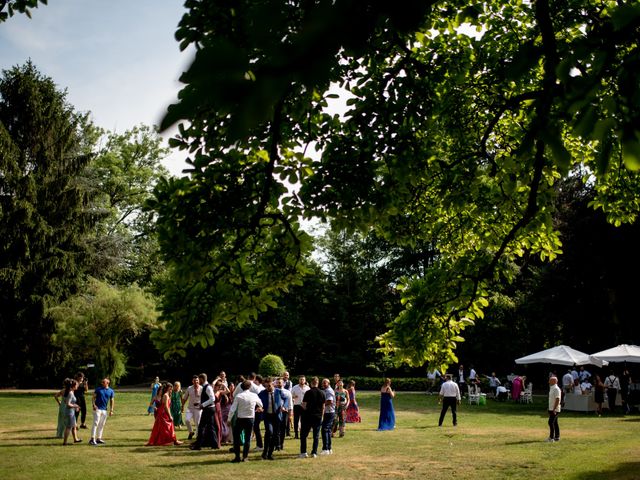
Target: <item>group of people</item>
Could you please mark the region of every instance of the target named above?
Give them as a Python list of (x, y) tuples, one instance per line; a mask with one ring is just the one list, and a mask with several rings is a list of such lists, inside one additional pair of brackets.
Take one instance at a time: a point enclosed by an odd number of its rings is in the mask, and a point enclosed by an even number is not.
[[(79, 373), (73, 378), (66, 378), (63, 383), (63, 388), (55, 394), (54, 398), (59, 406), (57, 437), (63, 439), (63, 445), (69, 445), (68, 438), (72, 434), (73, 444), (82, 442), (78, 434), (78, 429), (87, 429), (86, 422), (87, 407), (85, 396), (88, 392), (88, 382), (83, 373)], [(93, 423), (91, 429), (90, 445), (97, 446), (106, 443), (102, 438), (107, 417), (114, 414), (115, 392), (109, 387), (111, 381), (105, 377), (94, 391), (91, 398), (93, 414)], [(78, 418), (81, 423), (78, 425)]]
[(616, 404), (619, 393), (625, 413), (629, 412), (631, 407), (629, 401), (629, 388), (631, 384), (631, 378), (629, 370), (623, 367), (622, 374), (618, 377), (612, 369), (609, 373), (603, 380), (599, 374), (593, 375), (582, 366), (578, 369), (575, 365), (571, 368), (569, 368), (562, 378), (562, 391), (563, 395), (573, 394), (580, 395), (588, 395), (593, 393), (595, 402), (597, 406), (596, 413), (600, 416), (603, 412), (603, 405), (606, 397), (609, 411), (613, 413), (616, 411)]
[[(458, 367), (457, 377), (450, 373), (451, 380), (457, 384), (459, 392), (463, 396), (467, 393), (480, 394), (482, 381), (480, 376), (475, 369), (471, 364), (469, 371), (465, 371), (464, 365), (460, 364)], [(493, 398), (500, 400), (506, 400), (509, 391), (496, 375), (493, 371), (490, 375), (483, 375)], [(429, 385), (426, 393), (439, 393), (442, 386), (447, 380), (446, 375), (441, 374), (436, 368), (427, 372), (427, 377)], [(514, 400), (518, 400), (523, 390), (524, 392), (527, 377), (514, 375), (511, 382), (511, 395)]]
[[(157, 377), (151, 386), (151, 400), (146, 412), (155, 414), (154, 426), (147, 445), (181, 445), (174, 431), (186, 424), (189, 433), (188, 440), (196, 437), (190, 448), (196, 451), (206, 447), (216, 449), (226, 444), (233, 444), (234, 462), (244, 461), (249, 454), (252, 437), (256, 439), (256, 449), (262, 451), (262, 459), (273, 460), (273, 452), (284, 449), (284, 439), (293, 433), (300, 440), (300, 458), (317, 457), (320, 437), (322, 441), (321, 455), (333, 454), (332, 439), (335, 435), (345, 436), (345, 423), (361, 422), (359, 408), (356, 400), (355, 381), (350, 381), (346, 389), (339, 374), (334, 375), (333, 388), (329, 379), (320, 380), (315, 376), (308, 384), (305, 375), (300, 376), (296, 385), (292, 384), (287, 371), (279, 377), (262, 377), (253, 373), (246, 378), (240, 376), (236, 385), (227, 380), (225, 372), (221, 372), (210, 385), (206, 374), (194, 375), (187, 391), (182, 391), (180, 383), (161, 383)], [(382, 396), (388, 398), (381, 412), (379, 429), (392, 429), (396, 423), (391, 400), (394, 394), (388, 379), (383, 386)], [(307, 453), (307, 439), (310, 432), (313, 440), (311, 451)], [(260, 425), (264, 425), (264, 436)]]

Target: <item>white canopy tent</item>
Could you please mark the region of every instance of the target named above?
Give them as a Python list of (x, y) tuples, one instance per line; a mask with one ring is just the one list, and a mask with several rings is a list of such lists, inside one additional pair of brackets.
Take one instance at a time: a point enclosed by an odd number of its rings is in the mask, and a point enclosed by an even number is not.
[(615, 347), (593, 354), (595, 356), (609, 362), (631, 362), (640, 363), (640, 346), (632, 345), (622, 344)]
[(561, 345), (516, 359), (514, 363), (520, 364), (547, 363), (557, 365), (564, 365), (568, 366), (577, 365), (585, 365), (587, 364), (599, 366), (607, 365), (609, 363), (603, 360), (596, 355), (590, 355), (579, 351), (567, 346)]

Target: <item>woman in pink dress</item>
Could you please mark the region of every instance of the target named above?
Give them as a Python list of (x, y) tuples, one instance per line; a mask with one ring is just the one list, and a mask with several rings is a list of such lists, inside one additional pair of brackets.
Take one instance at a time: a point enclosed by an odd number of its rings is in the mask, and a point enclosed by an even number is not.
[(520, 397), (520, 395), (523, 389), (523, 382), (521, 376), (517, 376), (513, 379), (512, 383), (512, 387), (511, 392), (512, 396), (512, 400), (518, 401)]
[(157, 409), (153, 428), (147, 446), (179, 445), (183, 443), (178, 441), (175, 434), (174, 426), (170, 408), (171, 404), (171, 397), (173, 385), (167, 381), (162, 388), (162, 395), (160, 404)]

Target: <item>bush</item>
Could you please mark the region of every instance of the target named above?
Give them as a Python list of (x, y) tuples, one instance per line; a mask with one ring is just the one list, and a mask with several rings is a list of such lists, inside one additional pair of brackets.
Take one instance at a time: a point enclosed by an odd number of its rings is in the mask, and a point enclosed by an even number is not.
[(263, 376), (281, 376), (286, 369), (282, 359), (278, 355), (272, 354), (267, 354), (260, 361), (258, 369), (259, 373)]

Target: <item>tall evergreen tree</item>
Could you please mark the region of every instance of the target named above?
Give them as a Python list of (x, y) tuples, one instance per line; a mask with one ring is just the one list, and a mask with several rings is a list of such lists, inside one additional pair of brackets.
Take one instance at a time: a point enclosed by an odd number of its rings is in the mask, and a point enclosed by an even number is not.
[(0, 350), (0, 361), (6, 373), (0, 383), (18, 385), (37, 381), (43, 367), (54, 362), (54, 353), (49, 344), (54, 322), (46, 316), (46, 308), (64, 299), (76, 289), (83, 266), (87, 259), (85, 237), (95, 217), (89, 208), (91, 199), (79, 180), (88, 160), (95, 132), (86, 116), (75, 111), (66, 99), (66, 92), (60, 91), (51, 79), (40, 74), (30, 61), (23, 65), (4, 71), (0, 83), (0, 238)]

